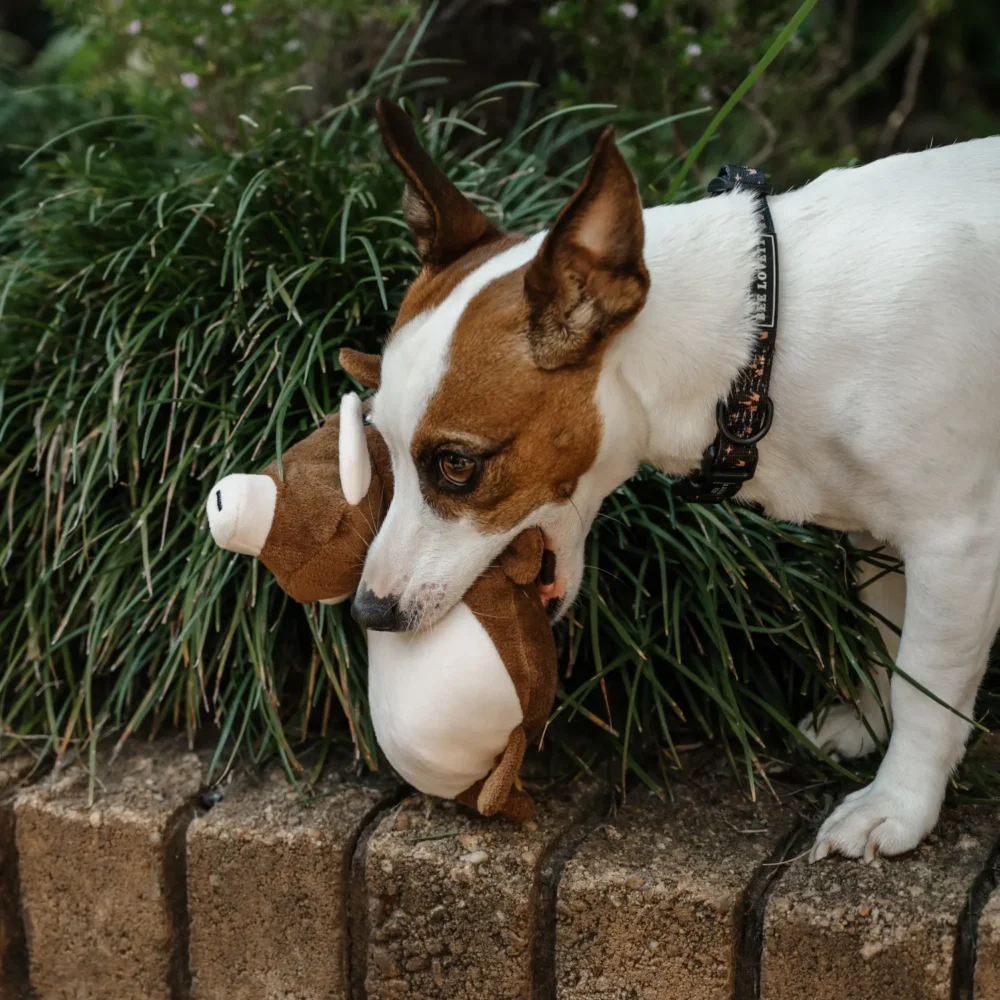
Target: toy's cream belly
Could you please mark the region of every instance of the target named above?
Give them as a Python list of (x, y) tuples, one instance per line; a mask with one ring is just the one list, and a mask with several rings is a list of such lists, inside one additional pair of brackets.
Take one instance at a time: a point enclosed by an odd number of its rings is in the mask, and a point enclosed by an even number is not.
[(488, 774), (497, 755), (504, 751), (511, 731), (521, 723), (523, 717), (514, 685), (487, 632), (464, 603), (458, 604), (437, 626), (425, 633), (369, 632), (369, 703), (376, 738), (387, 760), (405, 780), (421, 792), (451, 799)]

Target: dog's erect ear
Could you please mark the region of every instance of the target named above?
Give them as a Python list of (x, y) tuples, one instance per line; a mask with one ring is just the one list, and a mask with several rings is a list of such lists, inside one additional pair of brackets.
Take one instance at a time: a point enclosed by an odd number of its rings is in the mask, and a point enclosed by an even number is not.
[(403, 199), (404, 219), (413, 233), (421, 260), (433, 267), (445, 267), (480, 243), (499, 235), (499, 231), (487, 217), (477, 209), (433, 161), (419, 142), (410, 117), (395, 103), (386, 99), (378, 99), (376, 113), (384, 145), (407, 179)]
[(644, 230), (640, 197), (630, 168), (615, 144), (614, 131), (610, 126), (601, 134), (582, 182), (559, 216), (525, 275), (525, 290), (531, 312), (529, 339), (533, 359), (538, 367), (550, 370), (582, 362), (602, 339), (622, 328), (643, 308), (650, 282), (643, 258)]
[(369, 389), (376, 389), (380, 388), (381, 366), (381, 355), (368, 354), (349, 348), (342, 348), (339, 353), (339, 360), (342, 368), (360, 384)]

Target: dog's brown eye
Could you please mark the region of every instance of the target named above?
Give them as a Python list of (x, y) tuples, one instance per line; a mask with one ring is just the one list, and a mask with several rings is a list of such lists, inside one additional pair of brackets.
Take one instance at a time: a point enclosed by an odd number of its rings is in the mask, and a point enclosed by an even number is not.
[(470, 485), (476, 472), (476, 462), (470, 457), (453, 452), (443, 452), (438, 459), (438, 466), (442, 479), (453, 486), (462, 487)]
[(467, 452), (458, 444), (443, 443), (439, 446), (422, 451), (416, 458), (424, 486), (431, 490), (448, 494), (463, 495), (476, 491), (483, 473), (485, 464), (496, 452)]

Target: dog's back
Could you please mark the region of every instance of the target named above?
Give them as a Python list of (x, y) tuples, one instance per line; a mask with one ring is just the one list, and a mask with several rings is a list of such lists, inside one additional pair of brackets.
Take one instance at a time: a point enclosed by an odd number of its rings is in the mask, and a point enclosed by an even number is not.
[(773, 383), (776, 412), (767, 465), (811, 465), (821, 483), (818, 491), (801, 479), (780, 474), (783, 497), (767, 497), (770, 508), (791, 517), (821, 509), (837, 527), (850, 525), (854, 508), (864, 508), (867, 517), (898, 518), (900, 504), (923, 517), (935, 509), (942, 517), (982, 490), (984, 476), (1000, 479), (1000, 409), (993, 405), (1000, 369), (1000, 137), (887, 158), (862, 167), (831, 171), (805, 187), (770, 200), (780, 245), (780, 328)]

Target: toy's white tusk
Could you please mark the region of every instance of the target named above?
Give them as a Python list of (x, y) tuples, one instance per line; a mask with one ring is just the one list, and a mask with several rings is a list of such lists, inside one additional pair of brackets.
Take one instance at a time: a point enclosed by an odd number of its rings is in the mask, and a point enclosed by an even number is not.
[(372, 472), (364, 426), (360, 399), (354, 392), (343, 396), (340, 411), (339, 446), (339, 465), (341, 485), (345, 498), (350, 505), (357, 505), (367, 494), (370, 486)]

